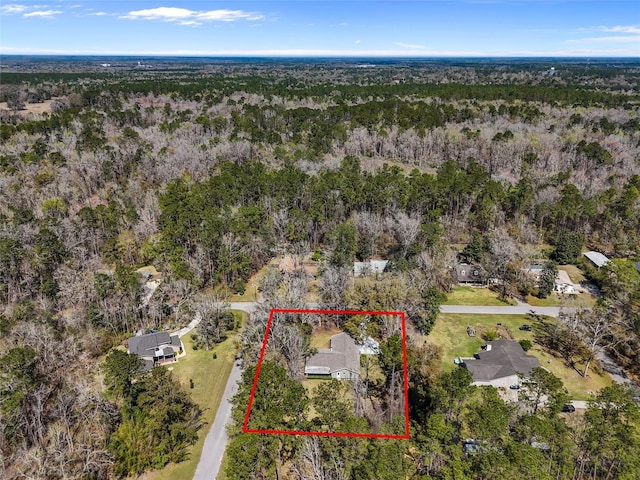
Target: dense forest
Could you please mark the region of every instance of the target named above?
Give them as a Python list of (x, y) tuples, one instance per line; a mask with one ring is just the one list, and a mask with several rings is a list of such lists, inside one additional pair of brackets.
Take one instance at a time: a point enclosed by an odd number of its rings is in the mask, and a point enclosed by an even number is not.
[[(115, 348), (140, 329), (176, 330), (207, 309), (199, 293), (213, 289), (243, 293), (250, 278), (276, 256), (312, 254), (321, 266), (316, 287), (320, 303), (328, 308), (405, 310), (411, 330), (427, 336), (438, 319), (438, 307), (456, 281), (452, 271), (459, 260), (478, 263), (498, 284), (501, 298), (541, 293), (521, 269), (535, 261), (578, 264), (602, 293), (596, 307), (547, 335), (558, 351), (579, 346), (552, 340), (581, 338), (601, 318), (609, 327), (592, 338), (635, 378), (640, 377), (640, 274), (634, 267), (640, 256), (640, 70), (638, 62), (408, 61), (366, 63), (343, 61), (199, 61), (148, 59), (143, 66), (118, 58), (106, 69), (93, 60), (8, 58), (0, 86), (0, 474), (4, 478), (121, 478), (183, 460), (201, 432), (200, 409), (163, 367), (145, 375), (138, 361)], [(635, 478), (640, 467), (640, 411), (631, 391), (617, 385), (597, 392), (581, 424), (568, 424), (557, 414), (565, 399), (562, 385), (538, 371), (550, 402), (543, 408), (515, 409), (490, 389), (472, 387), (468, 371), (441, 372), (437, 345), (408, 343), (412, 435), (409, 441), (254, 436), (240, 433), (241, 419), (269, 308), (304, 308), (310, 281), (301, 275), (271, 272), (261, 283), (262, 302), (242, 333), (241, 351), (246, 365), (230, 433), (228, 478), (366, 479), (371, 478), (550, 479)], [(309, 329), (318, 319), (295, 317), (282, 321), (267, 372), (286, 394), (314, 406), (320, 424), (391, 432), (402, 420), (392, 371), (397, 359), (396, 331), (377, 318), (370, 327), (386, 342), (381, 362), (388, 367), (380, 384), (379, 410), (338, 416), (339, 405), (322, 403), (334, 384), (310, 399), (295, 393), (296, 362), (309, 353)], [(385, 276), (353, 285), (350, 273), (354, 260), (390, 259)], [(199, 331), (205, 346), (220, 340), (229, 318), (215, 313)], [(149, 298), (136, 269), (149, 264), (164, 274), (159, 286)], [(583, 262), (582, 249), (599, 250), (615, 260), (599, 271)], [(461, 443), (466, 437), (480, 440), (482, 455), (464, 455)], [(391, 412), (390, 421), (371, 426), (362, 419)], [(335, 326), (355, 332), (344, 317)]]

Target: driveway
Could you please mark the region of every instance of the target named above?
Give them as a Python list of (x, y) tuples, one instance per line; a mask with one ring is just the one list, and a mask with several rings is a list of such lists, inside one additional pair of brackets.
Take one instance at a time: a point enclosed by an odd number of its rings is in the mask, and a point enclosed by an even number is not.
[(194, 476), (194, 480), (214, 480), (217, 478), (224, 453), (226, 449), (228, 438), (226, 431), (226, 426), (229, 421), (231, 414), (231, 405), (230, 401), (237, 391), (239, 382), (241, 377), (241, 368), (234, 361), (234, 365), (228, 379), (222, 399), (216, 414), (215, 420), (206, 437), (201, 456)]

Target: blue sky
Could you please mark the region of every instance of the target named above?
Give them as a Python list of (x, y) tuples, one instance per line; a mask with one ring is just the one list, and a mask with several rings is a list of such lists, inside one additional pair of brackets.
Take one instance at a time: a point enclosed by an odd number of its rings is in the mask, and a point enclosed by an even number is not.
[(190, 55), (343, 56), (621, 56), (640, 57), (640, 2), (636, 0), (479, 0), (309, 1), (305, 0), (271, 1), (146, 0), (142, 1), (56, 0), (14, 1), (0, 0), (0, 54)]

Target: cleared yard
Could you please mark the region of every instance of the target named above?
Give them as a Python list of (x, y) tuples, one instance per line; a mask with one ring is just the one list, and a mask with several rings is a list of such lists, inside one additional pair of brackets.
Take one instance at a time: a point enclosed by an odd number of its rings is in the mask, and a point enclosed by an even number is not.
[[(442, 347), (442, 368), (446, 371), (452, 371), (456, 366), (453, 362), (455, 357), (468, 357), (476, 353), (485, 342), (481, 337), (482, 331), (491, 330), (508, 333), (510, 337), (517, 341), (524, 339), (528, 339), (534, 342), (533, 332), (518, 330), (522, 324), (532, 324), (531, 318), (524, 315), (449, 314), (440, 314), (431, 335), (421, 338)], [(548, 369), (562, 380), (572, 399), (583, 400), (589, 399), (591, 393), (595, 393), (603, 387), (611, 384), (612, 380), (607, 373), (600, 374), (593, 369), (588, 378), (584, 379), (577, 371), (565, 365), (563, 360), (544, 352), (540, 346), (534, 343), (534, 347), (527, 353), (534, 355), (539, 359), (541, 365)], [(467, 333), (467, 326), (472, 326), (476, 329), (477, 337), (469, 337)]]
[(499, 306), (504, 306), (509, 304), (498, 299), (498, 295), (496, 293), (485, 287), (461, 286), (456, 286), (447, 295), (447, 301), (444, 302), (445, 305), (464, 305)]
[(579, 284), (586, 279), (585, 278), (581, 270), (577, 266), (573, 265), (562, 265), (558, 266), (558, 270), (563, 270), (567, 272), (570, 278), (574, 284)]
[[(502, 326), (515, 340), (528, 339), (533, 341), (533, 333), (519, 330), (520, 325), (531, 322), (525, 315), (518, 315), (462, 314), (440, 314), (432, 331), (429, 336), (423, 338), (441, 347), (443, 351), (442, 367), (449, 372), (457, 367), (453, 362), (455, 357), (466, 357), (471, 356), (479, 350), (480, 346), (485, 343), (480, 334), (486, 330), (496, 330)], [(470, 337), (467, 333), (467, 326), (473, 326), (476, 330), (476, 337)], [(497, 323), (503, 324), (499, 327)]]
[(318, 349), (328, 349), (330, 345), (330, 338), (334, 335), (341, 333), (342, 331), (341, 329), (334, 327), (332, 328), (322, 327), (313, 332), (310, 339), (310, 347)]
[(559, 295), (555, 292), (543, 299), (530, 295), (526, 296), (526, 302), (533, 306), (565, 306), (574, 308), (581, 307), (591, 307), (595, 302), (595, 297), (589, 293), (582, 293), (574, 295)]
[[(193, 350), (193, 342), (189, 333), (182, 338), (187, 353), (186, 357), (182, 358), (175, 364), (171, 364), (175, 376), (203, 411), (202, 419), (206, 424), (199, 433), (199, 438), (196, 444), (192, 446), (189, 458), (178, 464), (171, 464), (163, 469), (150, 472), (139, 477), (140, 480), (191, 480), (197, 467), (207, 433), (212, 424), (221, 401), (227, 381), (235, 360), (236, 350), (235, 340), (237, 334), (232, 334), (223, 342), (210, 351), (200, 350)], [(232, 311), (237, 318), (242, 318), (243, 324), (247, 313), (237, 311)], [(193, 389), (190, 388), (190, 380), (193, 380)], [(212, 359), (214, 351), (218, 358)]]
[(269, 265), (266, 265), (260, 270), (252, 276), (250, 277), (245, 286), (245, 290), (243, 294), (237, 294), (237, 292), (232, 292), (229, 296), (229, 302), (253, 302), (257, 300), (259, 296), (259, 287), (263, 276), (266, 271), (269, 267)]

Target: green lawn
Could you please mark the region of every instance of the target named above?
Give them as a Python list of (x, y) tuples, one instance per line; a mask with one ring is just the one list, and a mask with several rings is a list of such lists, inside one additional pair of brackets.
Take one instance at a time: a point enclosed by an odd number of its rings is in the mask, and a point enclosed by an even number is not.
[[(440, 314), (432, 331), (425, 339), (441, 347), (443, 352), (442, 365), (444, 369), (450, 371), (456, 367), (453, 361), (455, 357), (466, 357), (471, 356), (479, 350), (480, 346), (485, 343), (481, 336), (482, 330), (496, 330), (500, 327), (496, 323), (501, 323), (503, 328), (516, 340), (525, 339), (532, 339), (532, 332), (520, 331), (519, 327), (525, 323), (532, 323), (523, 315), (464, 314)], [(476, 330), (476, 337), (469, 337), (467, 333), (467, 326), (473, 326)]]
[[(442, 368), (446, 371), (450, 371), (457, 367), (453, 364), (454, 357), (468, 357), (476, 353), (484, 342), (481, 337), (481, 331), (486, 330), (496, 330), (510, 336), (515, 340), (528, 339), (533, 342), (533, 332), (519, 330), (520, 326), (525, 323), (532, 324), (531, 320), (525, 315), (454, 314), (453, 314), (440, 314), (434, 328), (428, 337), (421, 338), (442, 347)], [(586, 380), (575, 370), (566, 366), (562, 360), (546, 353), (536, 344), (529, 353), (537, 357), (543, 366), (562, 379), (572, 398), (580, 400), (588, 399), (591, 392), (595, 392), (612, 382), (608, 374), (599, 375), (594, 369)], [(477, 336), (472, 338), (468, 336), (467, 329), (469, 325), (475, 327)], [(498, 327), (497, 322), (503, 324)]]
[(257, 301), (259, 294), (258, 290), (263, 276), (266, 271), (271, 266), (267, 265), (250, 277), (246, 284), (244, 293), (240, 295), (235, 292), (231, 292), (228, 301), (231, 302), (252, 302)]
[(529, 305), (542, 307), (551, 306), (559, 306), (564, 305), (568, 307), (591, 307), (595, 302), (595, 297), (588, 293), (582, 293), (575, 295), (565, 295), (563, 297), (554, 292), (545, 299), (541, 299), (535, 296), (529, 295), (526, 297), (526, 301)]
[(578, 284), (586, 279), (585, 278), (581, 270), (577, 266), (568, 264), (570, 265), (559, 265), (558, 268), (567, 272), (569, 276), (573, 283)]
[(219, 472), (217, 477), (216, 480), (227, 480), (227, 476), (225, 471), (228, 463), (228, 458), (225, 450), (222, 460)]
[(322, 327), (315, 330), (311, 336), (310, 341), (310, 347), (318, 349), (328, 349), (330, 345), (330, 339), (332, 336), (342, 332), (342, 330), (337, 328), (330, 328)]
[[(229, 338), (208, 352), (204, 350), (193, 350), (193, 344), (190, 333), (182, 338), (187, 354), (176, 363), (167, 368), (173, 367), (173, 372), (176, 377), (203, 411), (202, 417), (206, 424), (199, 433), (199, 438), (197, 442), (191, 449), (191, 454), (187, 460), (178, 464), (171, 464), (163, 469), (141, 475), (138, 480), (191, 480), (194, 474), (198, 464), (206, 436), (213, 422), (235, 359), (236, 349), (234, 342), (237, 334), (230, 335)], [(238, 311), (233, 311), (234, 315), (239, 316), (244, 320), (246, 313)], [(193, 380), (194, 388), (190, 390), (190, 379)], [(217, 358), (212, 358), (215, 351)]]
[(509, 304), (498, 299), (498, 295), (486, 287), (456, 286), (447, 295), (447, 301), (444, 302), (445, 305), (472, 305), (495, 306), (505, 306)]

